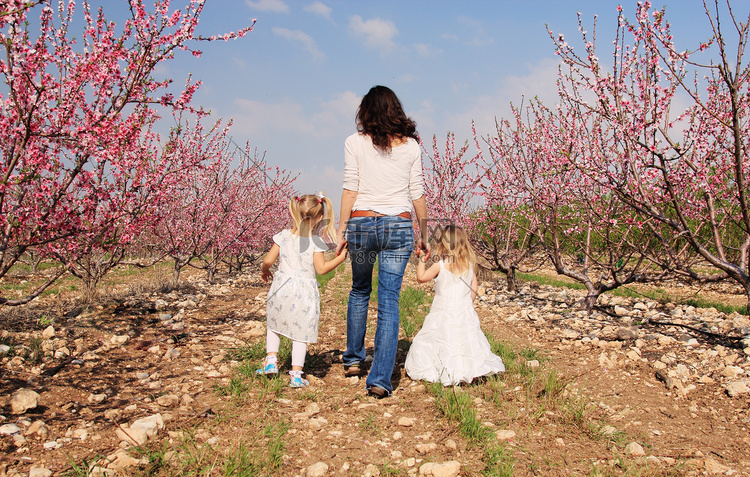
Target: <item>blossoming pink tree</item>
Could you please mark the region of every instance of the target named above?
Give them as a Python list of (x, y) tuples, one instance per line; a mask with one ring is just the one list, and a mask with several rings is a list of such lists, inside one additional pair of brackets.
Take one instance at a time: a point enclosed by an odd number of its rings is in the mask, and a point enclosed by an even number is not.
[[(750, 31), (750, 15), (743, 21), (737, 17), (729, 4), (717, 1), (704, 3), (706, 16), (713, 33), (712, 39), (689, 52), (676, 47), (664, 10), (652, 10), (650, 2), (638, 2), (634, 21), (627, 20), (620, 7), (611, 64), (607, 65), (598, 58), (595, 37), (580, 28), (586, 54), (578, 55), (561, 35), (551, 35), (556, 44), (557, 52), (569, 70), (560, 80), (561, 97), (564, 102), (577, 105), (582, 114), (594, 116), (609, 133), (604, 139), (608, 153), (585, 163), (581, 157), (574, 165), (642, 217), (648, 217), (653, 231), (671, 257), (671, 266), (676, 274), (702, 281), (714, 281), (729, 277), (743, 287), (750, 303), (750, 274), (748, 268), (748, 254), (750, 250), (750, 210), (748, 185), (750, 133), (750, 69), (744, 55)], [(686, 247), (701, 258), (702, 266), (715, 268), (719, 273), (702, 273), (694, 260), (682, 260)], [(688, 107), (680, 109), (678, 96), (688, 99)], [(726, 19), (735, 36), (725, 36)]]
[[(6, 275), (28, 250), (38, 254), (63, 256), (67, 259), (48, 280), (26, 296), (18, 299), (0, 298), (0, 304), (17, 305), (29, 302), (69, 269), (88, 250), (111, 243), (121, 244), (131, 236), (132, 214), (137, 210), (124, 204), (152, 184), (154, 168), (148, 161), (158, 156), (143, 150), (148, 148), (148, 129), (159, 118), (153, 106), (158, 104), (179, 110), (189, 108), (193, 94), (200, 83), (187, 82), (184, 88), (176, 94), (170, 91), (171, 79), (157, 80), (154, 73), (156, 66), (172, 58), (177, 51), (188, 49), (192, 40), (201, 40), (194, 33), (203, 7), (203, 0), (191, 0), (182, 10), (172, 9), (168, 0), (157, 0), (150, 12), (143, 0), (130, 0), (131, 17), (120, 26), (106, 20), (102, 11), (94, 15), (85, 1), (81, 2), (85, 25), (82, 33), (71, 32), (76, 2), (8, 0), (0, 8), (0, 73), (3, 77), (0, 101), (0, 278)], [(250, 26), (238, 32), (204, 40), (238, 38), (250, 31)], [(119, 227), (118, 238), (113, 240), (111, 230)], [(127, 215), (130, 221), (124, 225), (121, 220)]]
[(653, 248), (643, 245), (651, 243), (633, 214), (610, 194), (571, 164), (579, 157), (589, 158), (603, 154), (598, 136), (602, 132), (595, 123), (577, 123), (581, 119), (562, 107), (552, 111), (536, 100), (524, 109), (513, 107), (514, 123), (506, 120), (499, 123), (497, 135), (488, 139), (491, 162), (488, 168), (490, 185), (486, 193), (490, 199), (515, 214), (512, 223), (525, 236), (534, 238), (558, 273), (582, 283), (588, 292), (581, 306), (590, 311), (602, 293), (629, 283), (657, 279), (660, 273), (650, 273), (648, 269), (652, 263)]
[(152, 222), (153, 231), (150, 235), (159, 249), (174, 260), (173, 282), (177, 282), (182, 269), (189, 265), (206, 271), (209, 281), (213, 280), (221, 261), (232, 261), (231, 257), (247, 254), (258, 255), (269, 247), (272, 235), (280, 230), (289, 219), (285, 207), (293, 191), (291, 187), (293, 179), (285, 170), (269, 168), (265, 159), (247, 144), (242, 148), (233, 145), (228, 135), (230, 124), (224, 127), (218, 122), (207, 132), (200, 123), (175, 133), (175, 140), (170, 150), (171, 155), (201, 161), (201, 168), (180, 175), (165, 192), (164, 200), (160, 202), (160, 210)]
[[(529, 213), (529, 192), (515, 185), (522, 183), (529, 174), (534, 175), (535, 163), (526, 161), (525, 152), (528, 141), (528, 124), (521, 121), (520, 112), (513, 110), (517, 113), (515, 127), (506, 119), (499, 120), (496, 125), (497, 135), (485, 139), (488, 146), (489, 158), (483, 154), (476, 132), (474, 132), (474, 140), (481, 159), (482, 178), (481, 193), (485, 203), (472, 214), (473, 224), (470, 230), (473, 244), (478, 253), (482, 256), (496, 269), (505, 274), (508, 291), (515, 292), (517, 287), (516, 272), (530, 272), (542, 266), (546, 260), (538, 256), (539, 248), (538, 234), (540, 229), (539, 214)], [(528, 184), (533, 189), (535, 184)]]
[(428, 153), (429, 163), (424, 169), (426, 198), (431, 208), (431, 218), (439, 223), (453, 223), (465, 228), (469, 228), (471, 214), (478, 205), (478, 187), (480, 180), (480, 175), (477, 165), (478, 155), (471, 156), (466, 153), (470, 146), (467, 140), (461, 148), (456, 149), (454, 132), (446, 135), (445, 150), (441, 151), (437, 141), (437, 136), (433, 136), (432, 154)]
[(491, 268), (506, 273), (508, 290), (515, 291), (516, 285), (515, 273), (534, 248), (527, 243), (534, 237), (522, 231), (516, 224), (518, 207), (510, 207), (506, 196), (498, 197), (486, 191), (498, 191), (502, 188), (497, 183), (503, 172), (479, 160), (484, 160), (475, 129), (472, 124), (477, 153), (467, 154), (470, 145), (467, 140), (461, 148), (456, 149), (454, 133), (447, 134), (444, 151), (438, 146), (437, 137), (433, 137), (432, 154), (428, 153), (430, 163), (424, 168), (427, 200), (431, 207), (432, 228), (447, 223), (454, 223), (466, 229), (474, 248), (487, 262)]

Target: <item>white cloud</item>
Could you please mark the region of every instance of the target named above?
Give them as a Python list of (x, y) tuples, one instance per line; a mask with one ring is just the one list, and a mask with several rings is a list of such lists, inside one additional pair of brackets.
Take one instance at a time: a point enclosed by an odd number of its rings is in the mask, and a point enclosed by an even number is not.
[(262, 11), (267, 11), (285, 13), (289, 12), (289, 7), (281, 0), (256, 0), (258, 1), (245, 0), (245, 2), (248, 7)]
[(259, 101), (247, 99), (239, 99), (235, 102), (237, 109), (232, 115), (235, 119), (233, 131), (241, 137), (247, 137), (251, 139), (262, 136), (304, 136), (318, 138), (331, 138), (336, 137), (343, 138), (354, 131), (354, 117), (361, 98), (351, 91), (346, 92), (335, 95), (326, 101), (322, 101), (310, 107), (313, 113), (308, 113), (301, 104), (294, 102), (287, 98), (275, 103), (266, 103)]
[(415, 81), (419, 78), (418, 77), (412, 74), (407, 73), (407, 74), (400, 75), (397, 79), (398, 84), (399, 83), (410, 83)]
[(350, 29), (357, 37), (361, 38), (365, 46), (372, 49), (379, 50), (381, 54), (387, 54), (394, 49), (396, 45), (393, 39), (399, 33), (393, 21), (376, 18), (371, 19), (364, 21), (360, 15), (353, 15), (350, 20)]
[(304, 8), (305, 11), (312, 13), (316, 15), (331, 20), (331, 13), (332, 9), (320, 1), (317, 1), (309, 5)]
[(528, 66), (528, 74), (522, 76), (512, 75), (503, 78), (495, 91), (484, 95), (476, 95), (473, 101), (467, 105), (466, 109), (446, 118), (443, 124), (436, 124), (439, 137), (441, 132), (455, 131), (457, 139), (471, 139), (471, 122), (476, 121), (477, 132), (481, 135), (495, 133), (495, 119), (510, 118), (510, 102), (519, 107), (524, 96), (527, 102), (536, 96), (546, 105), (551, 107), (558, 102), (557, 88), (556, 83), (558, 71), (558, 58), (544, 58)]
[[(325, 195), (331, 199), (334, 207), (334, 214), (338, 217), (342, 191), (343, 177), (343, 168), (339, 169), (330, 165), (324, 165), (310, 164), (309, 167), (292, 170), (298, 176), (294, 183), (294, 188), (299, 192), (303, 194), (312, 193), (319, 191), (324, 191)], [(338, 159), (339, 163), (343, 165), (343, 142), (341, 145), (341, 155)]]
[(494, 38), (489, 35), (483, 28), (483, 22), (480, 20), (464, 16), (459, 16), (457, 19), (457, 24), (461, 26), (466, 30), (468, 39), (464, 40), (464, 44), (474, 47), (480, 47), (489, 45), (494, 43)]
[(305, 50), (312, 54), (314, 60), (321, 60), (325, 58), (325, 56), (318, 48), (314, 39), (305, 33), (299, 30), (292, 30), (279, 27), (275, 27), (271, 30), (275, 35), (296, 42), (300, 42)]
[(438, 48), (431, 45), (419, 43), (413, 45), (416, 52), (421, 56), (427, 58), (433, 58), (439, 56), (442, 52), (442, 50)]

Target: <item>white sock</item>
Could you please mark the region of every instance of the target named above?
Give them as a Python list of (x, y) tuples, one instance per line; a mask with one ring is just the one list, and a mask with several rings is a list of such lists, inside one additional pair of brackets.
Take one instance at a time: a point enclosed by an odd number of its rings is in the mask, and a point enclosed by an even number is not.
[(289, 374), (291, 377), (296, 377), (301, 378), (303, 373), (303, 371), (299, 370), (291, 370), (290, 369)]

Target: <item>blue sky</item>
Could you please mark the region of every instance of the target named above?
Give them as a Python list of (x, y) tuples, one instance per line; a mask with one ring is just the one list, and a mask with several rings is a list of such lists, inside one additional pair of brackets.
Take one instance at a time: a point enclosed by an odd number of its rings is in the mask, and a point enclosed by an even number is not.
[[(300, 173), (296, 188), (304, 193), (323, 189), (338, 205), (343, 171), (343, 142), (355, 130), (354, 117), (360, 98), (376, 83), (391, 87), (401, 99), (407, 113), (417, 122), (418, 130), (428, 148), (435, 134), (442, 144), (448, 131), (454, 131), (459, 142), (469, 139), (472, 119), (482, 135), (494, 130), (494, 118), (508, 115), (508, 103), (537, 95), (550, 104), (555, 101), (557, 61), (545, 24), (575, 45), (579, 36), (576, 12), (582, 12), (585, 30), (592, 31), (594, 14), (598, 14), (597, 37), (602, 59), (611, 49), (616, 23), (616, 6), (621, 2), (628, 17), (634, 16), (636, 2), (546, 0), (399, 0), (377, 1), (330, 0), (207, 0), (198, 31), (205, 35), (235, 31), (257, 18), (255, 30), (240, 40), (202, 44), (203, 55), (199, 60), (184, 54), (160, 68), (159, 73), (174, 78), (179, 85), (189, 72), (204, 83), (193, 102), (210, 110), (214, 118), (235, 119), (231, 134), (240, 144), (248, 140), (266, 154), (270, 163)], [(689, 48), (710, 35), (701, 0), (672, 0), (653, 4), (666, 7), (678, 46)], [(750, 0), (733, 1), (732, 6), (742, 21), (748, 18)], [(114, 0), (101, 1), (108, 18), (124, 13), (114, 10)], [(173, 0), (173, 8), (182, 2)]]

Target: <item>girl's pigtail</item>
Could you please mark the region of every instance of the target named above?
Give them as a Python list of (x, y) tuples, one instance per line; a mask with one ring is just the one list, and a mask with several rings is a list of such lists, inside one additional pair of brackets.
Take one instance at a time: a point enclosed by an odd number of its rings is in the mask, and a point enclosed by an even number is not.
[(291, 197), (289, 204), (289, 208), (290, 214), (294, 223), (294, 227), (295, 233), (299, 234), (302, 220), (299, 206), (300, 204), (299, 197)]
[(337, 237), (336, 230), (334, 225), (334, 221), (333, 206), (332, 201), (328, 197), (324, 196), (322, 197), (318, 197), (324, 207), (323, 219), (324, 221), (324, 227), (322, 231), (322, 235), (324, 238), (327, 236), (333, 241), (337, 241)]

